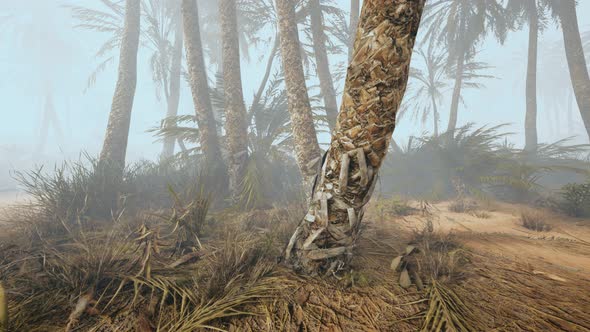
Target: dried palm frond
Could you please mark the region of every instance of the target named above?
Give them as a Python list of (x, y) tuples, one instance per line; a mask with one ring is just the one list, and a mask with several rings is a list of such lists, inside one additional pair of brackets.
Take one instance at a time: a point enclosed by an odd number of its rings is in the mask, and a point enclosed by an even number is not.
[(451, 331), (456, 332), (467, 332), (480, 330), (471, 325), (473, 324), (471, 317), (473, 313), (458, 296), (449, 288), (433, 279), (428, 296), (429, 298), (429, 307), (426, 313), (423, 325), (421, 331), (427, 332)]

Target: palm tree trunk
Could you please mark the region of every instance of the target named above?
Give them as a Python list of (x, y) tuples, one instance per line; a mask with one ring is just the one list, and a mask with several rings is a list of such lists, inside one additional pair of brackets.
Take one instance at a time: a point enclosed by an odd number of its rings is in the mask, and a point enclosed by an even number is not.
[(456, 74), (455, 79), (455, 83), (452, 96), (452, 100), (451, 104), (449, 121), (447, 131), (450, 135), (454, 132), (457, 126), (458, 118), (458, 111), (461, 95), (461, 90), (463, 82), (463, 74), (464, 68), (465, 56), (464, 52), (461, 52), (458, 57)]
[(581, 115), (588, 135), (590, 138), (590, 79), (584, 54), (578, 22), (576, 8), (576, 2), (573, 0), (559, 0), (559, 17), (562, 28), (566, 53), (572, 84)]
[(386, 154), (395, 126), (395, 118), (405, 91), (409, 74), (411, 56), (423, 9), (425, 0), (365, 0), (359, 26), (353, 59), (348, 69), (342, 104), (336, 129), (332, 134), (331, 144), (313, 191), (313, 195), (307, 215), (296, 230), (286, 248), (286, 260), (297, 269), (310, 274), (330, 274), (338, 271), (349, 263), (354, 245), (358, 235), (364, 207), (371, 197), (380, 167)]
[(526, 86), (526, 106), (525, 129), (525, 152), (534, 153), (537, 151), (538, 140), (537, 129), (537, 72), (538, 50), (539, 20), (538, 16), (536, 0), (529, 0), (530, 9), (527, 11), (530, 13), (529, 24), (529, 39), (528, 62)]
[(336, 94), (332, 77), (330, 72), (329, 61), (326, 46), (326, 38), (324, 28), (322, 10), (319, 0), (310, 0), (310, 21), (313, 43), (313, 47), (316, 60), (317, 71), (320, 83), (320, 88), (321, 94), (324, 100), (325, 110), (330, 131), (334, 129), (338, 112), (337, 105)]
[(276, 0), (277, 13), (279, 20), (279, 28), (282, 62), (285, 79), (291, 123), (297, 161), (303, 177), (305, 189), (310, 189), (313, 178), (317, 172), (317, 167), (321, 158), (321, 153), (317, 139), (309, 98), (306, 85), (302, 61), (293, 0)]
[(265, 73), (257, 91), (254, 96), (252, 104), (251, 109), (258, 107), (263, 94), (268, 82), (270, 78), (271, 71), (276, 57), (279, 45), (279, 39), (278, 35), (275, 39), (274, 45), (269, 55), (266, 66)]
[(359, 0), (351, 0), (350, 19), (349, 17), (350, 24), (349, 28), (350, 32), (348, 50), (348, 57), (349, 63), (352, 59), (354, 48), (354, 43), (356, 39), (356, 36), (359, 18), (360, 2)]
[(461, 91), (463, 83), (463, 79), (465, 60), (465, 52), (462, 50), (460, 50), (458, 56), (455, 77), (455, 84), (453, 90), (451, 106), (450, 111), (450, 116), (447, 131), (450, 135), (454, 132), (457, 126), (458, 118), (458, 110), (461, 97)]
[(101, 163), (108, 163), (113, 166), (119, 168), (121, 176), (125, 165), (125, 161), (129, 132), (131, 116), (136, 88), (137, 76), (137, 57), (139, 44), (140, 30), (140, 0), (126, 0), (125, 26), (121, 45), (118, 75), (118, 80), (116, 86), (104, 142), (100, 156)]
[(225, 171), (221, 157), (221, 150), (214, 116), (210, 97), (200, 32), (198, 7), (195, 0), (182, 0), (182, 5), (181, 9), (183, 21), (184, 39), (189, 79), (199, 131), (201, 149), (209, 165), (217, 165), (217, 171), (224, 173)]
[(465, 32), (466, 26), (465, 15), (461, 15), (461, 22), (460, 22), (458, 39), (459, 43), (457, 51), (457, 58), (455, 78), (455, 84), (453, 90), (448, 127), (447, 129), (447, 133), (452, 136), (457, 126), (459, 105), (461, 98), (461, 92), (463, 83), (464, 69), (466, 57)]
[(439, 129), (438, 124), (439, 126), (438, 120), (439, 122), (439, 117), (438, 110), (436, 102), (434, 95), (431, 94), (431, 101), (433, 109), (433, 120), (434, 136), (438, 136), (439, 134)]
[[(180, 97), (180, 87), (182, 63), (183, 37), (182, 25), (179, 21), (176, 27), (171, 66), (170, 81), (170, 85), (169, 90), (170, 94), (167, 101), (167, 111), (166, 118), (177, 116)], [(174, 154), (176, 138), (172, 137), (167, 137), (164, 139), (163, 150), (161, 156), (165, 159), (173, 156)]]
[(222, 42), (222, 61), (224, 88), (225, 114), (226, 119), (225, 124), (225, 128), (229, 158), (229, 177), (230, 191), (234, 199), (237, 199), (243, 179), (246, 164), (248, 157), (248, 139), (246, 117), (246, 110), (243, 98), (243, 92), (241, 78), (239, 39), (237, 27), (237, 15), (236, 0), (219, 0), (219, 12), (221, 24)]

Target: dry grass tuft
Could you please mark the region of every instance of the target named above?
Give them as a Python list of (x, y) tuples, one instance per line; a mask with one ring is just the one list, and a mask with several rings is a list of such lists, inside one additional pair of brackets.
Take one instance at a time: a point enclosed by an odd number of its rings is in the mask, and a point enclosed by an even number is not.
[(459, 198), (455, 200), (449, 205), (449, 211), (456, 213), (470, 213), (476, 210), (478, 206), (476, 202), (473, 200), (466, 199), (462, 198)]
[(520, 221), (522, 226), (530, 230), (537, 232), (546, 232), (551, 230), (552, 226), (546, 222), (546, 217), (542, 213), (531, 211), (521, 211)]

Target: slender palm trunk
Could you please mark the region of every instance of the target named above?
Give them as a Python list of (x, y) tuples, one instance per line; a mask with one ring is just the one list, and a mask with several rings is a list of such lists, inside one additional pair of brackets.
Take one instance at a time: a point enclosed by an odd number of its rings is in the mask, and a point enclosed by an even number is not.
[(60, 146), (64, 144), (64, 135), (60, 123), (59, 119), (56, 112), (55, 105), (53, 98), (53, 91), (49, 83), (48, 86), (45, 97), (44, 104), (43, 115), (41, 123), (40, 135), (36, 151), (36, 154), (42, 155), (45, 151), (46, 145), (51, 127), (53, 127), (54, 132), (56, 136), (58, 143)]
[(320, 89), (324, 104), (328, 123), (330, 130), (334, 129), (338, 112), (337, 105), (336, 94), (330, 69), (328, 56), (326, 48), (326, 38), (324, 28), (322, 9), (319, 0), (310, 0), (310, 22), (312, 35), (313, 47), (316, 60), (317, 71), (320, 83)]
[(136, 88), (137, 76), (137, 57), (139, 44), (140, 28), (140, 0), (126, 0), (125, 26), (121, 45), (117, 85), (116, 86), (104, 142), (100, 156), (101, 163), (107, 163), (120, 169), (121, 175), (125, 166), (125, 161), (129, 132), (131, 116)]
[(225, 170), (221, 156), (221, 150), (212, 107), (210, 97), (200, 32), (198, 7), (195, 0), (182, 0), (182, 5), (181, 9), (183, 22), (184, 39), (189, 78), (189, 82), (191, 89), (200, 136), (199, 138), (202, 151), (209, 165), (218, 165), (216, 170), (224, 174)]
[(528, 62), (526, 85), (526, 106), (525, 129), (525, 151), (529, 153), (535, 153), (537, 150), (538, 141), (537, 128), (537, 73), (538, 51), (539, 19), (537, 9), (536, 0), (529, 0), (529, 11), (530, 15), (529, 20), (529, 39)]
[(425, 0), (364, 0), (353, 59), (348, 69), (342, 104), (336, 129), (332, 134), (332, 141), (313, 191), (313, 195), (307, 215), (296, 230), (286, 248), (286, 260), (296, 268), (311, 274), (329, 274), (337, 272), (349, 263), (354, 245), (358, 235), (364, 207), (371, 197), (380, 167), (386, 154), (395, 126), (395, 118), (405, 91), (409, 74), (411, 56), (423, 9)]
[(464, 52), (461, 52), (458, 57), (457, 63), (457, 67), (455, 79), (455, 84), (453, 90), (449, 121), (447, 129), (447, 132), (452, 135), (455, 130), (457, 126), (458, 118), (458, 112), (461, 95), (461, 90), (463, 82), (463, 75), (465, 60), (465, 56)]
[(448, 127), (446, 132), (452, 136), (457, 126), (458, 118), (458, 112), (461, 95), (462, 86), (463, 86), (464, 69), (466, 58), (465, 34), (466, 24), (464, 15), (461, 15), (461, 22), (460, 22), (458, 39), (459, 43), (457, 51), (455, 82), (453, 90)]
[(573, 0), (559, 0), (559, 17), (563, 31), (564, 41), (569, 70), (572, 83), (577, 102), (587, 133), (590, 139), (590, 79), (584, 54), (578, 22), (576, 8), (576, 2)]
[(260, 85), (255, 95), (252, 102), (251, 109), (258, 107), (263, 94), (268, 82), (270, 78), (271, 71), (276, 57), (279, 46), (279, 38), (278, 35), (275, 39), (274, 45), (269, 55), (266, 66), (265, 73), (262, 80)]
[[(171, 66), (169, 89), (169, 95), (167, 101), (167, 109), (166, 118), (177, 116), (180, 97), (180, 87), (182, 63), (183, 37), (182, 23), (178, 22), (176, 27)], [(161, 153), (162, 158), (171, 158), (174, 154), (176, 138), (172, 137), (166, 137), (164, 140), (162, 155)]]
[(246, 110), (243, 98), (243, 92), (241, 78), (239, 39), (237, 27), (237, 15), (236, 0), (219, 0), (219, 12), (221, 24), (222, 42), (222, 61), (224, 85), (225, 117), (226, 117), (225, 126), (226, 137), (229, 156), (229, 176), (230, 192), (235, 200), (240, 193), (240, 190), (248, 157), (248, 141), (246, 117)]
[(352, 59), (354, 48), (354, 43), (356, 39), (356, 35), (357, 31), (359, 16), (360, 4), (360, 0), (351, 0), (350, 19), (349, 17), (350, 25), (349, 29), (350, 33), (349, 39), (350, 37), (348, 48), (348, 57), (349, 63)]
[(433, 120), (434, 136), (438, 136), (439, 134), (439, 117), (438, 110), (436, 102), (434, 95), (431, 94), (431, 101), (433, 109)]
[(317, 167), (321, 158), (321, 153), (317, 139), (310, 103), (305, 80), (300, 48), (297, 25), (295, 17), (294, 0), (276, 0), (276, 4), (279, 21), (279, 30), (283, 68), (288, 100), (288, 106), (291, 118), (291, 127), (293, 134), (296, 155), (298, 164), (304, 179), (304, 189), (310, 189), (313, 178), (317, 172)]

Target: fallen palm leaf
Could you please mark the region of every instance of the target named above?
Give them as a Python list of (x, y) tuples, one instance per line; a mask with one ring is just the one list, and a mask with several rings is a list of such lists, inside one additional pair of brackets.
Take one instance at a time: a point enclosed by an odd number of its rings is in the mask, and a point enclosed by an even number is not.
[(423, 326), (421, 331), (426, 332), (437, 332), (444, 331), (465, 332), (476, 331), (480, 329), (475, 328), (469, 323), (471, 315), (470, 311), (461, 299), (450, 289), (433, 279), (428, 296), (429, 298), (429, 307), (425, 317)]

